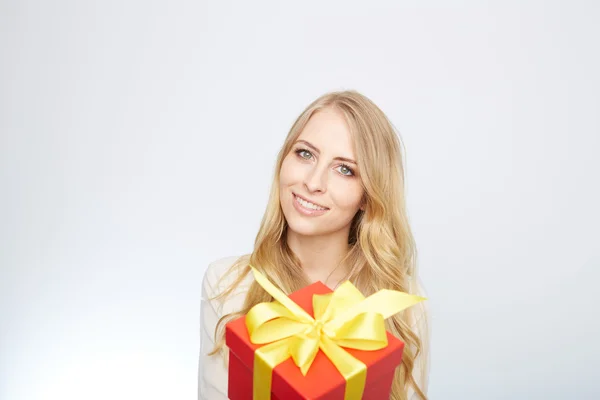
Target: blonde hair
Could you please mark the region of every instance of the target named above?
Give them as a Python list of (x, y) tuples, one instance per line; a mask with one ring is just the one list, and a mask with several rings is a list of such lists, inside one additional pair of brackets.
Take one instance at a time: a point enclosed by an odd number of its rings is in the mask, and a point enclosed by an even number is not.
[[(348, 240), (350, 249), (345, 259), (350, 268), (348, 279), (366, 296), (384, 288), (414, 293), (416, 286), (416, 249), (406, 212), (404, 188), (404, 171), (400, 141), (391, 123), (382, 111), (368, 98), (355, 91), (329, 92), (310, 104), (301, 114), (292, 126), (278, 155), (273, 182), (268, 203), (255, 242), (254, 251), (248, 256), (241, 257), (231, 268), (228, 273), (237, 273), (237, 277), (229, 287), (215, 298), (224, 298), (233, 292), (250, 271), (249, 263), (262, 272), (278, 287), (287, 294), (291, 293), (310, 283), (303, 271), (299, 260), (290, 249), (286, 241), (287, 224), (280, 206), (279, 187), (279, 175), (282, 163), (312, 115), (325, 108), (333, 108), (344, 116), (353, 137), (358, 166), (365, 194), (364, 210), (360, 210), (353, 219)], [(424, 400), (426, 396), (414, 380), (412, 373), (416, 357), (425, 349), (418, 335), (410, 329), (411, 321), (415, 320), (413, 307), (386, 320), (387, 330), (406, 343), (401, 366), (397, 368), (390, 399), (406, 400), (409, 385)], [(224, 326), (227, 321), (244, 315), (256, 304), (274, 300), (254, 281), (248, 290), (242, 310), (222, 317), (217, 325), (215, 336), (219, 339), (211, 355), (224, 350)]]

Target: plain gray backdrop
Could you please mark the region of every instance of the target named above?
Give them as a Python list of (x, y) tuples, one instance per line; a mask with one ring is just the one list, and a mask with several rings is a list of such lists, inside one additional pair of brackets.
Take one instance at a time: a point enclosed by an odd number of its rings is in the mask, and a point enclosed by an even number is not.
[(330, 90), (357, 89), (375, 101), (395, 124), (406, 146), (409, 214), (419, 249), (419, 269), (428, 294), (433, 323), (430, 393), (431, 399), (600, 399), (599, 311), (597, 296), (600, 261), (599, 164), (600, 132), (600, 5), (593, 1), (409, 1), (262, 2), (124, 1), (0, 1), (0, 10), (0, 399), (194, 399), (196, 395), (201, 277), (209, 261), (250, 252), (265, 207), (277, 152), (294, 119), (311, 100)]

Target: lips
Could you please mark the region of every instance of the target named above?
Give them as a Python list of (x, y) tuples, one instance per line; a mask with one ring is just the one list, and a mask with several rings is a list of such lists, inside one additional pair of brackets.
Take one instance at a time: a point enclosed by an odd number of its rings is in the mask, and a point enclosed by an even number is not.
[(309, 201), (304, 198), (293, 193), (293, 198), (292, 203), (295, 210), (301, 215), (308, 217), (317, 217), (329, 212), (329, 208), (320, 205)]
[(293, 193), (293, 195), (300, 204), (304, 207), (311, 210), (320, 211), (325, 211), (329, 209), (329, 208), (310, 200), (304, 197), (300, 196), (295, 193)]

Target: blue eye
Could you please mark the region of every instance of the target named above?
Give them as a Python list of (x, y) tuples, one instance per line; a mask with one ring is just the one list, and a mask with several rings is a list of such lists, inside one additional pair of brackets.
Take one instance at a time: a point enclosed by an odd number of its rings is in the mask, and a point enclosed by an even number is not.
[(298, 149), (294, 152), (302, 158), (308, 160), (312, 158), (313, 157), (311, 152), (305, 149)]
[(343, 175), (346, 176), (353, 176), (354, 174), (353, 170), (348, 166), (344, 164), (343, 164), (338, 167), (338, 171)]

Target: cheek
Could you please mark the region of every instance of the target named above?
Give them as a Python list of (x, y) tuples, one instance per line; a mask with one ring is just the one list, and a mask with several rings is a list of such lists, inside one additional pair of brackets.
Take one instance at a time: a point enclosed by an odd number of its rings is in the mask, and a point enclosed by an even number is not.
[(284, 186), (288, 185), (291, 179), (290, 176), (290, 166), (289, 157), (286, 157), (283, 162), (279, 173), (280, 177), (279, 180), (280, 186)]
[(304, 169), (297, 161), (292, 158), (294, 156), (290, 155), (285, 158), (282, 164), (280, 171), (280, 175), (279, 182), (281, 187), (293, 185), (297, 183), (302, 180), (303, 173)]
[(343, 209), (354, 212), (359, 208), (364, 192), (360, 183), (357, 179), (350, 182), (340, 182), (331, 188), (331, 196), (334, 197), (336, 204)]

